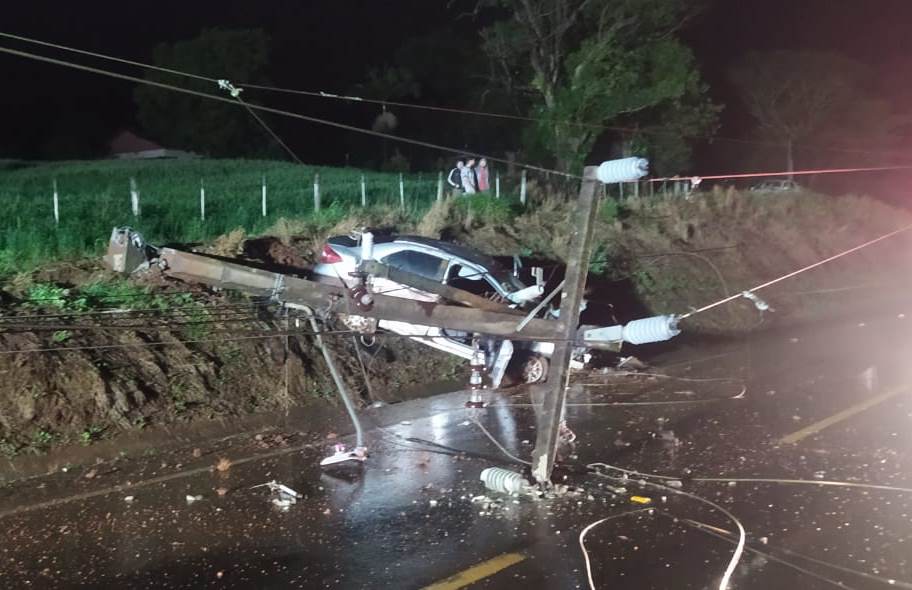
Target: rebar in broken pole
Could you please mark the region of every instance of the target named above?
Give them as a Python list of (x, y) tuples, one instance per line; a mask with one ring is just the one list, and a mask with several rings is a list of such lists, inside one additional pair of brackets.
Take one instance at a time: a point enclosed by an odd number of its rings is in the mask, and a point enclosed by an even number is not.
[(561, 302), (560, 313), (554, 336), (556, 340), (551, 360), (551, 372), (548, 378), (542, 407), (537, 417), (537, 437), (533, 455), (532, 473), (537, 482), (549, 482), (553, 470), (566, 395), (566, 381), (569, 374), (569, 367), (575, 345), (573, 341), (579, 319), (579, 312), (588, 273), (588, 265), (591, 255), (593, 230), (598, 210), (596, 167), (585, 167), (571, 238), (564, 289), (565, 296)]

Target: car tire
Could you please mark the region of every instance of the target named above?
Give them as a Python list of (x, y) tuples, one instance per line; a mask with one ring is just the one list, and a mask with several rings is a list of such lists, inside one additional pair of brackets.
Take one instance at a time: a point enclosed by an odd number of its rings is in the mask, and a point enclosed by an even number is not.
[(373, 334), (360, 334), (355, 336), (359, 348), (365, 352), (370, 353), (374, 353), (379, 349), (381, 340), (376, 332)]
[(522, 383), (527, 384), (534, 384), (543, 382), (547, 379), (549, 368), (549, 362), (546, 357), (536, 354), (532, 354), (525, 357), (521, 362), (519, 375)]

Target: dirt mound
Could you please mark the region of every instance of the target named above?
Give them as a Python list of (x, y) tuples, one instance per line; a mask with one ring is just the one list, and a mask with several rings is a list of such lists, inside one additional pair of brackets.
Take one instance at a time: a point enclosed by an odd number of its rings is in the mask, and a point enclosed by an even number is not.
[[(197, 289), (188, 295), (185, 285), (160, 277), (145, 282), (156, 285), (149, 292), (160, 309), (123, 311), (116, 314), (100, 310), (79, 311), (18, 305), (5, 314), (0, 348), (0, 452), (11, 457), (22, 453), (41, 452), (57, 445), (76, 442), (87, 444), (123, 430), (177, 422), (280, 410), (312, 404), (337, 403), (336, 391), (322, 358), (307, 331), (285, 337), (286, 322), (273, 308)], [(454, 363), (447, 357), (410, 342), (398, 342), (363, 356), (372, 387), (366, 389), (353, 338), (326, 338), (353, 393), (365, 404), (378, 399), (395, 402), (404, 390), (426, 381), (429, 373), (453, 374)], [(73, 292), (65, 302), (80, 301), (81, 293)], [(179, 295), (168, 300), (159, 294), (168, 290)]]

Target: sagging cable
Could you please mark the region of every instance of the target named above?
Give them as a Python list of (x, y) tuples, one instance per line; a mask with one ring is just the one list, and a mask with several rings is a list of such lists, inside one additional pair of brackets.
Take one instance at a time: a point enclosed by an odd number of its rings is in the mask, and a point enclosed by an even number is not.
[[(745, 550), (790, 568), (798, 572), (846, 590), (853, 590), (853, 588), (840, 581), (834, 580), (793, 563), (746, 545)], [(733, 544), (737, 542), (728, 535), (733, 535), (729, 531), (690, 519), (677, 519), (676, 517), (659, 512), (664, 516), (680, 522), (704, 533)]]
[[(641, 480), (642, 485), (654, 487), (668, 492), (686, 497), (704, 504), (726, 516), (738, 528), (739, 538), (731, 558), (724, 571), (718, 587), (719, 590), (726, 590), (730, 587), (731, 579), (735, 569), (740, 561), (744, 551), (747, 533), (739, 519), (731, 512), (722, 506), (712, 501), (692, 493), (667, 485), (659, 484)], [(625, 479), (613, 477), (595, 470), (594, 475), (614, 481), (626, 482)]]
[(578, 539), (579, 543), (584, 559), (586, 568), (587, 578), (590, 590), (596, 590), (592, 572), (591, 564), (585, 544), (585, 537), (592, 529), (606, 522), (634, 514), (646, 512), (651, 514), (655, 512), (653, 508), (644, 508), (630, 511), (600, 519), (586, 526), (581, 532)]
[[(778, 484), (789, 485), (804, 485), (826, 487), (838, 487), (855, 488), (912, 494), (912, 488), (885, 485), (843, 481), (827, 480), (816, 480), (773, 478), (718, 477), (686, 477), (687, 481), (705, 483), (723, 483), (727, 484), (738, 483)], [(656, 474), (630, 470), (600, 462), (587, 464), (590, 469), (605, 468), (623, 473), (630, 478), (636, 478), (662, 480), (682, 480), (682, 477), (660, 474)]]

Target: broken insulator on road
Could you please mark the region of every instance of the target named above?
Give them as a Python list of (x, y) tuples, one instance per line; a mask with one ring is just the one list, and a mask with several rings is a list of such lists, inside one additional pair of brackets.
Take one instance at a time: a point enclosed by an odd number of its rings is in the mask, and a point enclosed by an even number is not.
[(491, 467), (483, 470), (480, 475), (480, 479), (489, 490), (505, 494), (516, 495), (527, 493), (530, 489), (531, 485), (521, 474), (505, 469), (496, 467)]

